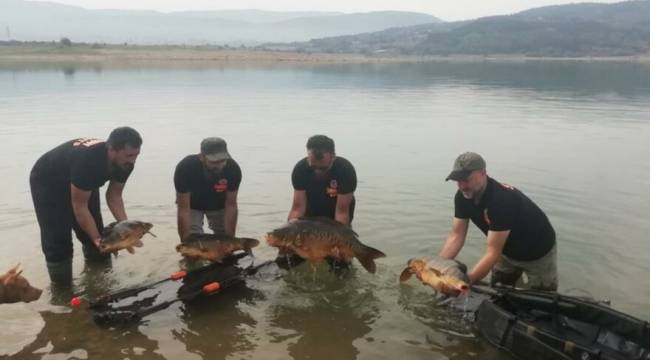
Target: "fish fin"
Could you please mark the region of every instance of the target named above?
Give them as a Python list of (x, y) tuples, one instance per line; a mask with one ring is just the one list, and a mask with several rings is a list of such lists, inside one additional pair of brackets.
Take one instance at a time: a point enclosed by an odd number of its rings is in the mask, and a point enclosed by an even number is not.
[(411, 278), (413, 274), (410, 268), (406, 267), (401, 273), (399, 278), (400, 282), (404, 282)]
[(113, 251), (112, 254), (114, 257), (115, 258), (119, 257), (118, 256), (118, 251)]
[(126, 249), (130, 254), (134, 254), (135, 252), (134, 248), (132, 247), (127, 247)]
[(242, 240), (242, 244), (244, 248), (248, 248), (249, 249), (258, 246), (260, 243), (260, 241), (256, 239), (250, 238), (239, 238)]
[(19, 263), (16, 265), (7, 272), (7, 273), (11, 274), (15, 274), (18, 270), (21, 264)]
[(435, 274), (435, 275), (439, 277), (443, 275), (442, 272), (434, 268), (428, 268), (428, 270)]
[(156, 238), (158, 237), (153, 233), (150, 231), (145, 232), (147, 233)]
[(102, 233), (103, 237), (107, 236), (114, 227), (118, 222), (116, 221), (114, 222), (112, 222), (107, 225), (102, 229)]
[(134, 243), (134, 247), (142, 247), (144, 244), (140, 239), (135, 242)]
[(353, 249), (355, 256), (359, 261), (364, 268), (369, 272), (374, 274), (376, 271), (376, 265), (374, 259), (383, 257), (387, 256), (382, 252), (374, 248), (365, 245), (361, 245), (360, 249)]

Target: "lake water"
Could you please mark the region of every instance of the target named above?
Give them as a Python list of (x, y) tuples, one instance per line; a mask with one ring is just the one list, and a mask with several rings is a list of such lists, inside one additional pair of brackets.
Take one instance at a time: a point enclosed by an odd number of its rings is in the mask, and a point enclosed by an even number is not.
[[(295, 162), (305, 155), (305, 141), (311, 135), (323, 132), (336, 140), (337, 153), (354, 163), (359, 178), (354, 226), (362, 241), (389, 254), (378, 262), (378, 274), (370, 275), (357, 265), (352, 275), (340, 280), (321, 269), (300, 268), (280, 279), (261, 275), (248, 280), (248, 290), (227, 291), (196, 304), (176, 304), (145, 319), (149, 321), (134, 327), (103, 330), (93, 323), (90, 311), (53, 304), (48, 290), (37, 303), (0, 305), (0, 355), (24, 359), (136, 359), (380, 359), (508, 359), (474, 334), (463, 318), (436, 304), (432, 291), (414, 281), (399, 286), (397, 277), (410, 257), (437, 254), (452, 222), (455, 184), (444, 181), (457, 154), (469, 150), (481, 153), (487, 161), (489, 176), (520, 188), (546, 212), (558, 233), (560, 292), (611, 300), (613, 308), (650, 320), (650, 240), (650, 66), (643, 64), (531, 62), (527, 63), (460, 63), (300, 66), (133, 66), (129, 67), (0, 65), (0, 166), (3, 184), (0, 199), (0, 271), (20, 262), (32, 284), (49, 289), (27, 178), (34, 161), (50, 148), (75, 137), (106, 138), (112, 128), (127, 124), (140, 131), (144, 139), (143, 150), (124, 192), (128, 217), (154, 222), (157, 238), (148, 237), (135, 255), (121, 253), (107, 272), (85, 269), (76, 239), (74, 269), (76, 291), (98, 294), (162, 279), (179, 268), (172, 175), (178, 160), (197, 151), (202, 137), (219, 135), (228, 141), (230, 151), (242, 168), (238, 235), (259, 238), (286, 219), (292, 195), (290, 173)], [(471, 265), (482, 255), (486, 240), (472, 224), (469, 237), (458, 259)], [(275, 250), (264, 244), (254, 250), (258, 261), (274, 258)], [(104, 205), (105, 219), (111, 219)]]

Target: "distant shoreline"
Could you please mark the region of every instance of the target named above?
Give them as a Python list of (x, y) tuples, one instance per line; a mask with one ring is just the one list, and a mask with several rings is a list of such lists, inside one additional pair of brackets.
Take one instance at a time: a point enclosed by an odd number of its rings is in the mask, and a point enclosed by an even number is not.
[(338, 54), (285, 52), (249, 49), (184, 46), (166, 46), (74, 45), (67, 47), (55, 44), (47, 45), (0, 45), (0, 64), (15, 63), (80, 64), (133, 65), (156, 64), (176, 64), (206, 66), (214, 65), (255, 64), (292, 64), (299, 65), (355, 64), (408, 63), (431, 62), (504, 62), (547, 61), (605, 62), (621, 62), (650, 63), (650, 54), (634, 56), (564, 57), (533, 57), (522, 54), (496, 55), (465, 55), (431, 56), (389, 55)]

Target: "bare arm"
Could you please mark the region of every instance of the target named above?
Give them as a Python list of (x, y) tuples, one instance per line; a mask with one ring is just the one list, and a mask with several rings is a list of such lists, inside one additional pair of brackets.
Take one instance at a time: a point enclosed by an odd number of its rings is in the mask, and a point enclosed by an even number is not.
[(335, 220), (346, 225), (349, 225), (351, 221), (350, 216), (350, 211), (351, 205), (353, 198), (353, 192), (348, 194), (339, 194), (337, 197), (336, 207), (335, 214)]
[(293, 199), (292, 206), (288, 216), (288, 220), (299, 218), (304, 216), (306, 212), (307, 201), (306, 196), (306, 191), (302, 190), (294, 190), (294, 194)]
[(238, 214), (237, 191), (228, 191), (226, 194), (224, 209), (224, 229), (226, 235), (235, 236)]
[(176, 197), (177, 211), (177, 228), (179, 236), (181, 241), (187, 237), (190, 233), (191, 228), (190, 211), (190, 193), (177, 193)]
[(123, 201), (122, 195), (125, 184), (111, 180), (106, 191), (106, 198), (107, 204), (116, 221), (126, 220), (127, 218)]
[(88, 207), (88, 203), (91, 195), (91, 191), (85, 191), (78, 188), (75, 185), (71, 184), (71, 199), (74, 215), (77, 222), (81, 228), (98, 247), (101, 240), (101, 235), (97, 229), (97, 225)]
[(487, 240), (487, 247), (486, 252), (468, 275), (471, 283), (475, 283), (484, 278), (497, 262), (503, 250), (505, 244), (511, 230), (507, 230), (505, 231), (488, 231)]
[(448, 259), (454, 259), (458, 254), (464, 245), (467, 233), (469, 220), (454, 217), (452, 221), (452, 227), (451, 231), (446, 240), (444, 245), (439, 254), (440, 257)]

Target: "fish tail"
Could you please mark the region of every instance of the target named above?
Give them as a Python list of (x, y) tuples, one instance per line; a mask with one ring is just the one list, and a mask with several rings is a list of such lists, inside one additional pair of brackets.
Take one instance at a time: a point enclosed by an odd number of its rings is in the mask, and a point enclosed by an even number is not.
[(383, 252), (374, 248), (361, 244), (361, 245), (353, 249), (355, 256), (359, 261), (364, 268), (369, 272), (374, 274), (376, 271), (376, 265), (374, 260), (386, 256)]
[(252, 248), (258, 246), (260, 242), (256, 239), (250, 238), (241, 238), (242, 242), (242, 246), (245, 252), (249, 254), (250, 255), (252, 255)]

